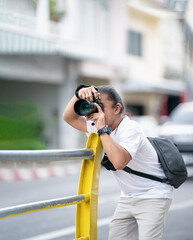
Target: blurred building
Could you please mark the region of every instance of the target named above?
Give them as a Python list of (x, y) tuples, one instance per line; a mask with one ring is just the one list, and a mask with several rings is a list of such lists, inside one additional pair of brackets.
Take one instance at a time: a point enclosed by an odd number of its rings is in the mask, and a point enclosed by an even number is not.
[(45, 122), (44, 138), (50, 148), (66, 148), (80, 146), (77, 136), (78, 132), (70, 127), (63, 121), (62, 116), (63, 110), (74, 93), (74, 90), (79, 82), (93, 84), (108, 84), (115, 83), (119, 79), (115, 65), (120, 62), (123, 50), (122, 44), (124, 36), (123, 26), (126, 14), (124, 15), (125, 1), (114, 0), (110, 1), (106, 0), (85, 0), (81, 1), (61, 0), (56, 1), (52, 0), (0, 0), (0, 101), (5, 102), (18, 102), (27, 101), (35, 103), (39, 106), (42, 112)]
[(132, 111), (137, 115), (152, 115), (158, 119), (160, 115), (168, 115), (171, 111), (182, 99), (186, 86), (183, 76), (184, 72), (184, 62), (185, 58), (184, 43), (184, 37), (183, 26), (180, 14), (162, 7), (161, 1), (149, 0), (136, 0), (138, 1), (128, 0), (127, 3), (128, 10), (127, 31), (127, 43), (124, 64), (125, 78), (121, 85), (124, 95), (124, 99), (127, 105), (128, 110)]
[(185, 42), (184, 46), (185, 52), (184, 71), (184, 80), (187, 84), (187, 100), (189, 101), (193, 101), (193, 1), (189, 0), (188, 2), (187, 0), (186, 10), (184, 14), (184, 26)]
[(119, 90), (128, 109), (136, 115), (150, 115), (159, 118), (160, 114), (168, 114), (171, 110), (180, 100), (185, 89), (184, 74), (184, 59), (185, 59), (183, 26), (178, 13), (172, 12), (163, 7), (162, 1), (154, 0), (72, 0), (22, 0), (18, 1), (12, 0), (0, 0), (0, 101), (7, 102), (29, 101), (37, 104), (41, 110), (45, 121), (44, 138), (50, 148), (67, 148), (84, 146), (84, 142), (80, 142), (79, 133), (64, 122), (62, 118), (63, 110), (74, 93), (76, 86), (80, 83), (100, 85), (105, 84), (111, 84)]

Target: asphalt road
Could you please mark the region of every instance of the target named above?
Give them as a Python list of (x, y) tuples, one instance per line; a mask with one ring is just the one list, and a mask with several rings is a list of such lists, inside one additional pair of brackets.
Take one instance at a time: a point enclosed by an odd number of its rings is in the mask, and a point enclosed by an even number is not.
[[(0, 240), (47, 240), (51, 239), (58, 240), (67, 240), (74, 239), (75, 226), (75, 206), (70, 206), (66, 207), (54, 209), (31, 213), (15, 217), (7, 218), (0, 221)], [(0, 208), (25, 203), (62, 197), (76, 195), (77, 191), (79, 176), (72, 175), (60, 178), (55, 178), (27, 181), (18, 181), (10, 183), (6, 182), (0, 182)], [(193, 185), (193, 180), (189, 179), (178, 189), (174, 193), (174, 199), (167, 218), (163, 240), (193, 240), (193, 193), (192, 189)], [(108, 240), (108, 225), (115, 208), (119, 195), (119, 188), (110, 172), (109, 172), (102, 168), (100, 177), (99, 196), (98, 219), (98, 240)]]

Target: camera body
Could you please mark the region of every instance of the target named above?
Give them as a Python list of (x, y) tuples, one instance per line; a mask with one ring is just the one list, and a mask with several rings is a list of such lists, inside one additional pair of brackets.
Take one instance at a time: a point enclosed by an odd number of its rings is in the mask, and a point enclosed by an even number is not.
[(82, 116), (87, 116), (93, 113), (97, 113), (98, 111), (97, 107), (96, 107), (95, 103), (97, 103), (102, 109), (103, 111), (103, 105), (99, 100), (94, 98), (93, 102), (91, 102), (87, 100), (83, 99), (79, 99), (79, 100), (75, 102), (74, 106), (74, 110), (77, 115)]

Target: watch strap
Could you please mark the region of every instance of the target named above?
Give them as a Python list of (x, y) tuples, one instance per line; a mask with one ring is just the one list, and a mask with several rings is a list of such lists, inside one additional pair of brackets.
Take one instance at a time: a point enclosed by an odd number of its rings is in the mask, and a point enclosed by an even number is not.
[(98, 136), (99, 136), (104, 133), (110, 134), (111, 132), (111, 128), (107, 125), (105, 125), (105, 126), (97, 131)]

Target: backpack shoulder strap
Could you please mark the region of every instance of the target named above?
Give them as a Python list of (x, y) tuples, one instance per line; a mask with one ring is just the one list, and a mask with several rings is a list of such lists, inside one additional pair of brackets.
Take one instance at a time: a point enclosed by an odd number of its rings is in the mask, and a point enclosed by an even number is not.
[(136, 171), (132, 169), (127, 166), (123, 169), (123, 170), (129, 173), (142, 177), (150, 179), (156, 181), (163, 183), (167, 183), (168, 179), (166, 178), (161, 178), (148, 174), (142, 172)]

